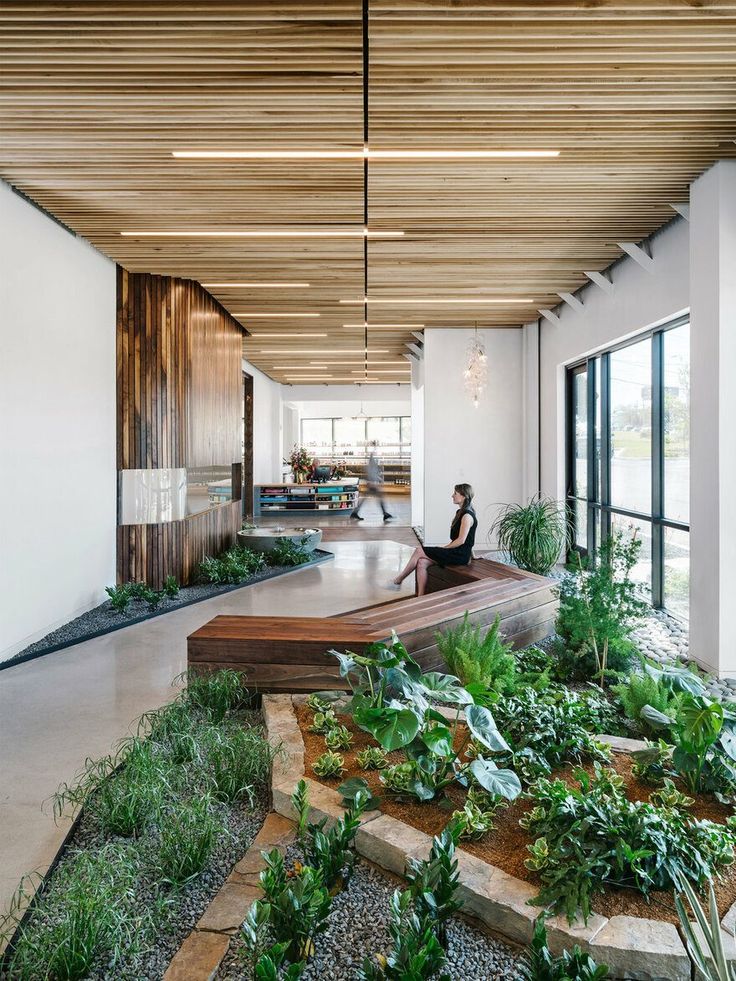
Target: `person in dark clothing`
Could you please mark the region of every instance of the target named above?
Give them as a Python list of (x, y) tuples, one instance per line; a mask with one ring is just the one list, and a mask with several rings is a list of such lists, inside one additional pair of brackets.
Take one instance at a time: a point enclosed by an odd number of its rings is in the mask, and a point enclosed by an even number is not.
[(467, 565), (471, 560), (478, 520), (472, 505), (474, 493), (472, 486), (466, 483), (456, 484), (451, 498), (458, 507), (450, 531), (450, 543), (444, 546), (418, 546), (404, 569), (392, 582), (391, 587), (398, 587), (408, 575), (416, 570), (417, 595), (424, 595), (426, 587), (428, 566), (435, 563), (441, 566), (458, 565)]
[(377, 497), (383, 514), (384, 521), (394, 518), (388, 511), (383, 493), (383, 475), (382, 468), (375, 451), (377, 445), (374, 440), (367, 464), (366, 473), (366, 491), (351, 514), (351, 518), (358, 520), (365, 520), (360, 516), (360, 511), (367, 497)]

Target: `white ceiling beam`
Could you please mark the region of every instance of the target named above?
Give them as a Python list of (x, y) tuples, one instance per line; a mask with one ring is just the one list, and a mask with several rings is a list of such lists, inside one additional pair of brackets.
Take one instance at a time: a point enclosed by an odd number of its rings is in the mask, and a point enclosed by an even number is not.
[(637, 263), (642, 268), (646, 271), (652, 273), (655, 261), (648, 252), (636, 243), (628, 242), (620, 242), (616, 244)]
[(416, 355), (419, 360), (422, 356), (422, 348), (415, 344), (406, 342), (405, 346)]
[(423, 333), (418, 331), (411, 331), (412, 335), (423, 345), (424, 341)]
[(690, 207), (689, 203), (670, 203), (670, 208), (683, 217), (688, 223), (690, 219)]
[(550, 310), (548, 309), (539, 309), (539, 314), (553, 326), (558, 327), (561, 323), (561, 319)]
[(610, 277), (600, 272), (594, 271), (585, 271), (584, 274), (593, 283), (599, 287), (602, 291), (608, 294), (613, 293), (614, 286)]
[(402, 355), (404, 358), (411, 362), (417, 362), (420, 360), (415, 354), (403, 352)]
[(576, 312), (581, 313), (585, 310), (582, 302), (579, 298), (568, 292), (559, 292), (557, 295)]

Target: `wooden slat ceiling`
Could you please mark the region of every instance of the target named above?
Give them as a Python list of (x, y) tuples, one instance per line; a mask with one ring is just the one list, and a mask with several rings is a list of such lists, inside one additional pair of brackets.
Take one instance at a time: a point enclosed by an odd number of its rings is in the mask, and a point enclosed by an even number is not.
[[(515, 0), (370, 0), (368, 24), (368, 135), (371, 149), (555, 149), (557, 159), (374, 161), (368, 163), (368, 226), (375, 231), (404, 231), (402, 238), (367, 241), (369, 359), (408, 368), (401, 354), (417, 326), (520, 326), (585, 282), (583, 270), (602, 269), (622, 253), (617, 242), (640, 240), (673, 216), (669, 204), (684, 201), (691, 180), (717, 159), (736, 156), (736, 3), (723, 0)], [(213, 238), (121, 237), (120, 231), (299, 229), (361, 230), (365, 221), (363, 160), (184, 160), (171, 158), (172, 150), (362, 149), (364, 141), (363, 5), (360, 0), (167, 2), (5, 2), (1, 8), (0, 175), (130, 270), (175, 275), (203, 282), (309, 282), (309, 288), (210, 289), (253, 335), (245, 341), (246, 356), (278, 381), (317, 374), (335, 382), (352, 376), (364, 354), (364, 244), (362, 238)], [(319, 372), (309, 362), (346, 362)], [(531, 302), (488, 304), (484, 296)], [(454, 297), (478, 303), (446, 304)]]

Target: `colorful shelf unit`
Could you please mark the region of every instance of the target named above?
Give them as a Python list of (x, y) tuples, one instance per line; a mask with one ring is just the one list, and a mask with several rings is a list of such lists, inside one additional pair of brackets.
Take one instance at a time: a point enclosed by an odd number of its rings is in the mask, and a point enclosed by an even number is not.
[(292, 483), (255, 485), (254, 490), (254, 517), (274, 513), (294, 512), (298, 513), (315, 512), (325, 515), (352, 511), (357, 504), (358, 488), (357, 479), (339, 481), (332, 481), (325, 483)]

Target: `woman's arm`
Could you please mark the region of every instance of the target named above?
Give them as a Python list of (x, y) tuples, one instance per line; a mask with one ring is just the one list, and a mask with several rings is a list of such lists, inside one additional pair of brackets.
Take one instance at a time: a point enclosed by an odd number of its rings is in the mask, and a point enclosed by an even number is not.
[(443, 547), (447, 548), (453, 548), (461, 546), (465, 541), (473, 523), (472, 517), (466, 513), (462, 517), (459, 531), (457, 537), (447, 545)]

